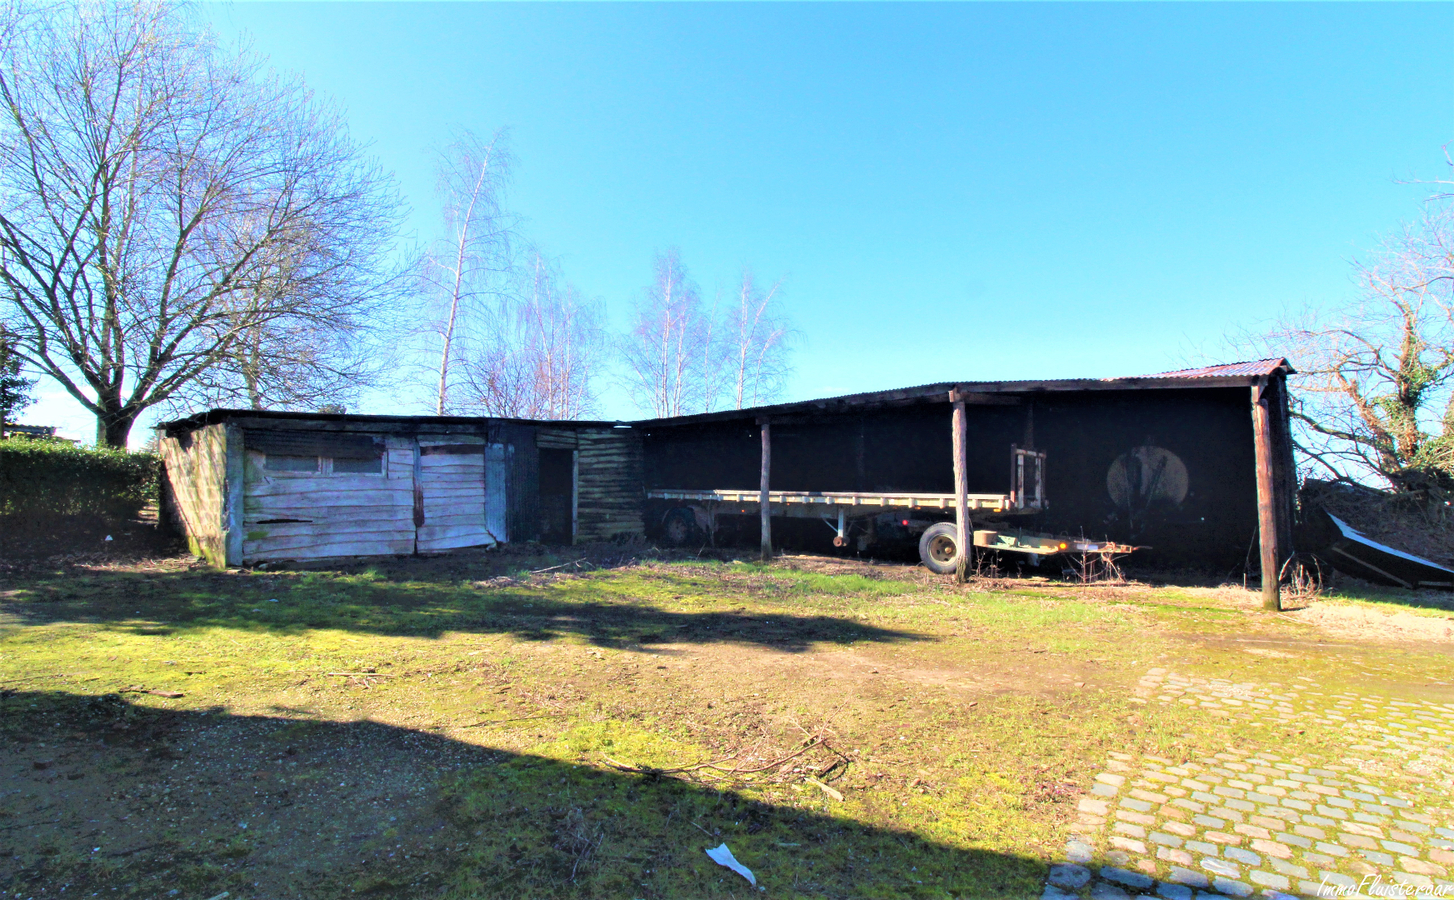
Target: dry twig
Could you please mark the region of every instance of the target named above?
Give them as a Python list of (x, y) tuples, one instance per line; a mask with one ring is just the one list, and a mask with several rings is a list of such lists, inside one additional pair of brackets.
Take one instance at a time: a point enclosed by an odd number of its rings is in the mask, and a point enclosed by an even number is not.
[(810, 743), (794, 752), (759, 766), (742, 769), (740, 765), (725, 769), (722, 764), (740, 757), (736, 754), (714, 760), (709, 760), (686, 766), (666, 768), (633, 765), (621, 762), (603, 754), (603, 758), (614, 768), (620, 771), (657, 777), (695, 772), (709, 769), (724, 773), (721, 777), (728, 777), (758, 773), (779, 767), (788, 762), (817, 747), (825, 745), (826, 739), (817, 735)]

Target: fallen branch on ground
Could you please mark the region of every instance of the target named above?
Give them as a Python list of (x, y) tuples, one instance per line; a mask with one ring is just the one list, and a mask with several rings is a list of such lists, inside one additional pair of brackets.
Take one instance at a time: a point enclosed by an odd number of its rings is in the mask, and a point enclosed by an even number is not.
[(737, 758), (736, 754), (714, 760), (709, 760), (686, 766), (666, 768), (634, 765), (621, 762), (603, 754), (603, 757), (611, 767), (620, 771), (656, 777), (681, 774), (709, 769), (724, 773), (723, 777), (752, 774), (777, 768), (814, 748), (825, 745), (827, 739), (818, 736), (805, 746), (791, 753), (762, 765), (751, 768), (743, 768), (736, 766), (726, 769), (722, 764)]
[(488, 726), (503, 724), (514, 722), (533, 720), (547, 718), (558, 717), (565, 714), (557, 712), (497, 720), (485, 720), (470, 724), (459, 726), (461, 728), (468, 728)]

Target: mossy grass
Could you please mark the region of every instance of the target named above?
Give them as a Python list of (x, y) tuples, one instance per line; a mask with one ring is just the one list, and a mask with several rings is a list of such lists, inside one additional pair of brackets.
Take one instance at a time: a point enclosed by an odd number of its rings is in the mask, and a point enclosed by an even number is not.
[[(814, 897), (1038, 897), (1047, 864), (1058, 861), (1080, 794), (1114, 751), (1175, 758), (1232, 745), (1295, 756), (1327, 754), (1346, 738), (1323, 726), (1284, 722), (1250, 730), (1175, 703), (1137, 702), (1136, 679), (1155, 666), (1194, 676), (1271, 684), (1307, 677), (1331, 688), (1414, 695), (1448, 665), (1442, 649), (1344, 641), (1332, 652), (1308, 626), (1257, 610), (1235, 591), (1029, 583), (956, 586), (901, 567), (652, 561), (582, 574), (540, 572), (573, 557), (546, 552), (536, 558), (395, 561), (325, 570), (217, 573), (173, 563), (41, 572), (0, 584), (0, 685), (9, 691), (1, 730), (12, 736), (54, 718), (66, 704), (134, 688), (184, 694), (126, 693), (128, 710), (276, 720), (277, 747), (315, 740), (360, 721), (486, 754), (471, 768), (441, 777), (439, 816), (451, 847), (417, 846), (415, 874), (382, 874), (344, 862), (312, 888), (314, 897), (374, 893), (466, 897), (719, 897), (759, 895), (701, 851), (724, 841), (759, 875), (768, 895)], [(177, 837), (178, 882), (209, 891), (265, 856), (255, 839), (190, 844)], [(82, 852), (80, 836), (56, 833), (56, 852), (34, 865), (82, 882), (134, 878), (145, 857), (93, 861)], [(1380, 595), (1346, 600), (1404, 610), (1410, 601)]]

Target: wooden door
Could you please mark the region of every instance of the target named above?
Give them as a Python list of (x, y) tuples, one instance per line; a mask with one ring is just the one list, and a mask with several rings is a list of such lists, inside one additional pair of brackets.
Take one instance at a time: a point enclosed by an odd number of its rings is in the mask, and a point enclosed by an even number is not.
[(465, 437), (420, 439), (420, 451), (416, 490), (421, 502), (422, 520), (417, 522), (417, 551), (426, 553), (473, 546), (487, 546), (497, 542), (487, 524), (487, 459), (491, 448), (482, 439)]

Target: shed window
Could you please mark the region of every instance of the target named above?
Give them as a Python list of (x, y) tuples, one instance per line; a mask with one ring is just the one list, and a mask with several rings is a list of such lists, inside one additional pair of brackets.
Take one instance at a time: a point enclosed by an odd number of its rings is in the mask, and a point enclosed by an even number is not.
[(352, 458), (334, 458), (315, 456), (302, 456), (279, 454), (266, 454), (265, 470), (272, 472), (315, 475), (348, 474), (369, 474), (380, 475), (384, 474), (384, 462), (382, 454), (376, 457), (364, 459)]
[(371, 459), (337, 458), (332, 459), (332, 472), (338, 474), (383, 474), (383, 460), (382, 455)]
[(319, 471), (319, 458), (315, 456), (293, 456), (268, 454), (266, 458), (266, 468), (270, 471), (315, 473)]

